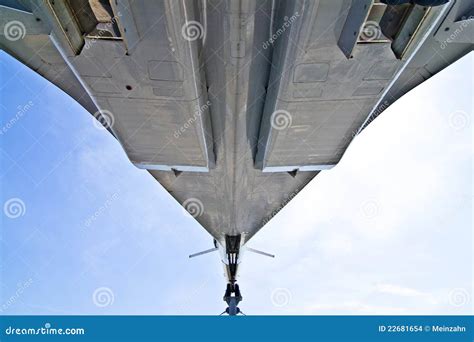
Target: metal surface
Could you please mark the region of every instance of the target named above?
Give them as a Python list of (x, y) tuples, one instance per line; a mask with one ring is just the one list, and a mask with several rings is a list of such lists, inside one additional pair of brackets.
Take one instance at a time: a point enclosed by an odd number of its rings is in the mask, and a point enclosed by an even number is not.
[[(408, 11), (406, 6), (398, 13), (395, 5), (384, 19), (382, 5), (370, 16), (370, 1), (328, 0), (212, 0), (112, 1), (110, 23), (98, 22), (109, 16), (96, 17), (87, 1), (41, 1), (0, 1), (0, 47), (68, 93), (112, 132), (136, 166), (147, 169), (179, 203), (183, 205), (213, 237), (219, 250), (226, 250), (229, 237), (239, 236), (238, 251), (321, 170), (329, 169), (338, 163), (354, 136), (403, 94), (466, 54), (473, 49), (472, 28), (473, 1), (453, 0), (446, 5), (435, 7), (403, 27), (400, 16)], [(377, 20), (386, 36), (361, 37), (361, 29), (369, 19)], [(8, 25), (19, 20), (24, 26), (24, 36), (13, 40), (8, 35)], [(396, 54), (391, 40), (398, 34), (406, 34)], [(231, 279), (236, 276), (227, 254), (223, 260)], [(104, 25), (119, 36), (103, 37), (99, 25)], [(234, 314), (238, 304), (232, 303)], [(235, 267), (240, 260), (231, 260)]]
[(247, 251), (248, 251), (258, 254), (269, 257), (274, 258), (275, 256), (275, 255), (268, 253), (255, 249), (248, 247), (247, 246)]
[(218, 250), (218, 248), (216, 247), (214, 248), (210, 248), (212, 249), (205, 250), (201, 252), (196, 253), (189, 255), (189, 258), (193, 258), (199, 256), (213, 252)]
[(369, 14), (370, 9), (373, 3), (373, 0), (364, 0), (362, 1), (352, 1), (341, 33), (337, 43), (340, 48), (343, 52), (347, 58), (352, 58), (352, 53), (360, 35), (360, 32)]
[[(287, 31), (289, 37), (283, 37), (276, 44), (272, 64), (272, 69), (260, 134), (260, 143), (256, 163), (264, 171), (276, 169), (290, 171), (295, 169), (314, 170), (321, 170), (338, 163), (354, 134), (376, 102), (381, 93), (401, 64), (392, 51), (389, 43), (373, 44), (356, 44), (351, 50), (351, 59), (347, 58), (339, 43), (353, 20), (345, 17), (354, 12), (354, 8), (358, 8), (359, 17), (357, 27), (351, 30), (354, 45), (357, 40), (360, 29), (370, 9), (370, 4), (359, 4), (353, 1), (348, 8), (343, 2), (316, 1), (314, 2), (287, 2), (281, 17), (289, 16), (296, 12), (304, 14)], [(288, 118), (291, 123), (283, 130), (278, 125), (278, 116), (283, 119)], [(362, 14), (360, 7), (366, 7)]]

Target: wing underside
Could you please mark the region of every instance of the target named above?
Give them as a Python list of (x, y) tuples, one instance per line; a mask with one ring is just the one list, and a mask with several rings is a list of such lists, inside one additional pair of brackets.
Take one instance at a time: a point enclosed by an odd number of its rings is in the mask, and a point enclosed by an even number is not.
[[(149, 171), (202, 225), (215, 238), (222, 241), (225, 235), (242, 234), (246, 242), (321, 171), (335, 166), (356, 134), (374, 118), (405, 93), (472, 50), (472, 2), (457, 0), (442, 6), (428, 7), (413, 4), (387, 5), (379, 1), (315, 0), (278, 1), (270, 0), (195, 1), (189, 0), (137, 1), (87, 1), (46, 0), (42, 1), (0, 1), (0, 47), (65, 91), (96, 117), (116, 136), (133, 164)], [(22, 23), (25, 36), (13, 40), (8, 31), (14, 21)]]

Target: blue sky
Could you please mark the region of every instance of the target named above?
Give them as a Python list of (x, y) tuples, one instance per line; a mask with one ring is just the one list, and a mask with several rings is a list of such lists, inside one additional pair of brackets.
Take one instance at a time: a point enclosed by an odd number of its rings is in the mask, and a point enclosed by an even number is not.
[[(244, 298), (240, 308), (248, 314), (472, 314), (473, 266), (472, 201), (472, 136), (473, 52), (406, 95), (387, 110), (354, 140), (342, 160), (333, 170), (323, 172), (293, 199), (248, 245), (278, 255), (275, 259), (250, 254), (246, 255), (239, 280)], [(59, 89), (0, 51), (1, 100), (0, 135), (1, 227), (0, 232), (1, 314), (219, 314), (224, 308), (223, 296), (225, 280), (217, 253), (189, 260), (188, 254), (212, 247), (212, 239), (147, 172), (132, 166), (116, 140), (106, 131), (98, 128), (90, 114)]]

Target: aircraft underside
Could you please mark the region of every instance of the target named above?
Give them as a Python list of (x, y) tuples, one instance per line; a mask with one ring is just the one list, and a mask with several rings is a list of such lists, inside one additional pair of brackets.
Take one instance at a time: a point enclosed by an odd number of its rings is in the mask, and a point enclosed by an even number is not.
[[(228, 283), (224, 295), (228, 315), (241, 313), (237, 306), (242, 298), (237, 282), (238, 268), (244, 250), (265, 254), (250, 248), (247, 243), (260, 229), (321, 171), (335, 167), (357, 134), (402, 95), (472, 50), (474, 4), (469, 0), (434, 1), (312, 0), (164, 0), (160, 1), (132, 0), (96, 0), (82, 1), (62, 0), (0, 1), (1, 30), (0, 47), (72, 96), (117, 138), (133, 164), (148, 171), (214, 238), (214, 248), (205, 252), (220, 251)], [(21, 39), (16, 39), (14, 23), (23, 31)]]

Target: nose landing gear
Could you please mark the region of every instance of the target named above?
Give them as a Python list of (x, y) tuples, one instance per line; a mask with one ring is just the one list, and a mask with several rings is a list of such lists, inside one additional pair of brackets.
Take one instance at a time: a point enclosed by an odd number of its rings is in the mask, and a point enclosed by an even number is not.
[(234, 283), (228, 283), (226, 289), (223, 299), (227, 304), (228, 306), (224, 312), (222, 314), (226, 313), (227, 314), (231, 316), (241, 314), (243, 315), (238, 306), (238, 304), (242, 299), (242, 298), (238, 284)]

